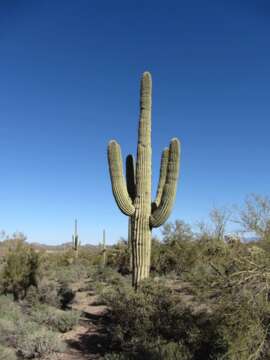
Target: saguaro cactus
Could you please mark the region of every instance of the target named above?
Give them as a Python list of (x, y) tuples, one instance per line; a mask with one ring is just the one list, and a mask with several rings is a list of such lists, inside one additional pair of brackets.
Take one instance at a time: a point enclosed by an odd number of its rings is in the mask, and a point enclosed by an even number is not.
[(79, 241), (79, 237), (77, 231), (77, 219), (75, 219), (75, 224), (74, 235), (73, 233), (72, 238), (73, 248), (75, 252), (75, 256), (77, 259), (78, 255), (79, 245), (80, 245)]
[(172, 208), (175, 199), (179, 169), (180, 149), (180, 145), (179, 140), (175, 138), (171, 140), (169, 148), (165, 148), (162, 154), (159, 181), (156, 197), (152, 203), (151, 198), (151, 159), (152, 155), (151, 140), (151, 108), (152, 86), (151, 76), (149, 72), (145, 72), (142, 77), (141, 81), (140, 102), (140, 113), (136, 167), (132, 155), (128, 155), (126, 162), (126, 182), (123, 173), (121, 150), (119, 144), (114, 140), (110, 141), (108, 147), (108, 159), (113, 193), (117, 204), (121, 211), (126, 215), (130, 217), (130, 227), (132, 247), (132, 262), (133, 286), (137, 287), (138, 283), (149, 276), (150, 267), (151, 245), (151, 232), (152, 228), (161, 226), (168, 218)]
[(103, 232), (102, 247), (102, 266), (105, 267), (106, 265), (106, 254), (107, 256), (106, 251), (106, 233), (104, 228)]

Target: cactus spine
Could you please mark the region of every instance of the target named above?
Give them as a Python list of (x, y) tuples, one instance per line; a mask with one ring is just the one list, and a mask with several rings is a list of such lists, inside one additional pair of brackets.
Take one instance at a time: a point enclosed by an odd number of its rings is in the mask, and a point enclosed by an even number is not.
[(150, 268), (151, 246), (151, 232), (152, 228), (161, 226), (168, 218), (172, 208), (175, 199), (179, 169), (180, 149), (180, 145), (179, 140), (175, 138), (171, 140), (170, 146), (163, 151), (161, 160), (160, 175), (156, 198), (153, 203), (151, 200), (151, 160), (152, 156), (151, 139), (151, 117), (152, 83), (150, 73), (145, 72), (142, 77), (141, 81), (140, 102), (140, 115), (138, 137), (136, 168), (132, 155), (128, 155), (126, 162), (126, 182), (123, 175), (122, 161), (120, 145), (114, 140), (110, 141), (108, 147), (108, 159), (113, 193), (117, 204), (121, 211), (126, 215), (130, 217), (130, 226), (132, 249), (132, 271), (133, 285), (136, 288), (140, 281), (149, 277)]
[(72, 238), (73, 248), (75, 252), (75, 258), (79, 257), (78, 256), (79, 245), (80, 245), (79, 241), (79, 237), (77, 231), (77, 219), (75, 219), (75, 224), (74, 235), (73, 233)]

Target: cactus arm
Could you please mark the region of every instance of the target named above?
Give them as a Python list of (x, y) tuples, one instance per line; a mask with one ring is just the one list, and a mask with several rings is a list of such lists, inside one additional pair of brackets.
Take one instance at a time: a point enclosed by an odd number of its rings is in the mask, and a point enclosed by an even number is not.
[(162, 153), (160, 169), (160, 172), (158, 186), (155, 200), (152, 204), (152, 211), (154, 211), (159, 205), (161, 201), (163, 191), (166, 180), (167, 169), (169, 156), (169, 149), (167, 148), (165, 148)]
[(136, 194), (136, 186), (135, 181), (136, 183), (135, 176), (135, 162), (133, 157), (130, 153), (126, 158), (126, 180), (128, 193), (133, 202), (134, 201)]
[(171, 140), (169, 151), (169, 157), (168, 162), (166, 179), (163, 190), (161, 200), (159, 205), (152, 213), (150, 220), (150, 227), (158, 227), (162, 225), (166, 221), (170, 214), (175, 198), (176, 193), (177, 183), (179, 172), (180, 148), (180, 144), (178, 139), (175, 138)]
[(116, 141), (112, 140), (109, 144), (108, 149), (108, 158), (110, 174), (113, 193), (114, 197), (119, 208), (125, 215), (130, 216), (134, 214), (135, 210), (127, 190), (127, 188), (123, 174), (123, 168), (122, 163), (121, 150), (119, 145)]

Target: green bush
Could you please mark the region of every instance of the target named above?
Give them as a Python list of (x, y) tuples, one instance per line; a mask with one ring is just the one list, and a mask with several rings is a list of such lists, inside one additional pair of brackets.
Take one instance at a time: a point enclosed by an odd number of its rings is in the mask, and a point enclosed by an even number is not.
[(66, 332), (70, 330), (79, 323), (80, 316), (80, 312), (73, 310), (65, 311), (61, 310), (45, 305), (40, 305), (35, 308), (31, 313), (31, 319), (36, 322), (40, 324), (45, 325), (51, 329), (62, 332)]
[(75, 291), (74, 291), (70, 288), (64, 285), (63, 284), (60, 288), (58, 293), (60, 305), (61, 309), (67, 309), (75, 298)]
[(55, 269), (55, 279), (59, 282), (57, 283), (63, 284), (67, 286), (73, 283), (78, 282), (82, 279), (86, 278), (87, 276), (87, 269), (85, 266), (78, 264), (71, 264), (73, 265), (59, 267)]
[(219, 344), (220, 339), (216, 330), (219, 319), (220, 321), (219, 313), (215, 318), (207, 306), (202, 306), (194, 301), (187, 300), (187, 297), (182, 297), (178, 295), (170, 288), (161, 283), (156, 283), (144, 282), (136, 293), (130, 286), (112, 288), (103, 294), (103, 299), (110, 309), (110, 321), (109, 330), (111, 337), (112, 348), (121, 348), (126, 354), (128, 358), (140, 359), (145, 358), (155, 359), (172, 358), (177, 355), (179, 359), (208, 360), (214, 354), (220, 354), (222, 350)]
[(30, 286), (37, 286), (37, 278), (39, 270), (40, 260), (40, 255), (32, 248), (24, 243), (19, 241), (13, 249), (9, 251), (5, 259), (5, 264), (1, 276), (1, 280), (3, 291), (7, 293), (12, 293), (15, 301), (17, 301), (25, 297)]
[(52, 306), (59, 307), (61, 306), (61, 300), (59, 296), (60, 285), (56, 280), (43, 277), (39, 283), (38, 286), (38, 292), (39, 302), (47, 304)]
[(24, 303), (31, 307), (37, 305), (40, 301), (40, 297), (39, 290), (38, 288), (34, 286), (30, 286), (28, 289), (27, 293), (24, 299)]
[(17, 360), (17, 358), (15, 350), (10, 348), (5, 347), (1, 345), (0, 346), (0, 360)]
[(43, 278), (38, 285), (38, 287), (31, 287), (28, 289), (26, 297), (24, 298), (24, 302), (30, 306), (36, 305), (40, 303), (49, 305), (58, 308), (65, 309), (69, 307), (75, 296), (75, 291), (63, 284), (61, 284), (54, 280), (46, 279), (48, 278)]
[(9, 296), (2, 295), (1, 297), (0, 295), (0, 318), (14, 321), (18, 321), (21, 317), (22, 316), (21, 311), (21, 309), (18, 303), (13, 302), (11, 297)]
[(0, 344), (7, 344), (7, 345), (12, 343), (12, 340), (15, 334), (17, 329), (16, 324), (14, 321), (8, 320), (4, 318), (0, 318)]
[(29, 322), (20, 322), (18, 325), (18, 332), (16, 338), (16, 347), (18, 354), (22, 356), (27, 359), (38, 358), (44, 355), (51, 354), (55, 352), (60, 352), (64, 351), (64, 345), (61, 341), (58, 335), (54, 332), (42, 327), (35, 323)]
[(106, 253), (107, 257), (106, 266), (111, 267), (120, 273), (120, 274), (125, 275), (129, 274), (131, 272), (130, 265), (130, 250), (126, 241), (121, 239), (118, 243), (107, 249)]

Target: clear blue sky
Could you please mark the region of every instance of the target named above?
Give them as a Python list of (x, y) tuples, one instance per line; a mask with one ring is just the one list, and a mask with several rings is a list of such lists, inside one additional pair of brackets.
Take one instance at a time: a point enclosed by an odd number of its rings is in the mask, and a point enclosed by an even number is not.
[(178, 218), (191, 222), (204, 218), (213, 205), (218, 206), (242, 202), (246, 194), (253, 192), (270, 195), (270, 6), (267, 0), (250, 0), (120, 1), (58, 0), (38, 1), (0, 0), (0, 7), (0, 227), (10, 233), (17, 230), (25, 232), (30, 241), (58, 243), (70, 240), (73, 227), (73, 218), (78, 217), (80, 234), (83, 242), (97, 243), (102, 238), (102, 228), (106, 229), (110, 243), (127, 233), (127, 218), (119, 212), (112, 196), (107, 165), (106, 149), (108, 141), (114, 137), (121, 143), (123, 155), (136, 151), (140, 74), (146, 70), (151, 71), (153, 78), (153, 189), (156, 189), (161, 151), (175, 135), (182, 141), (182, 155), (180, 184), (171, 220)]

